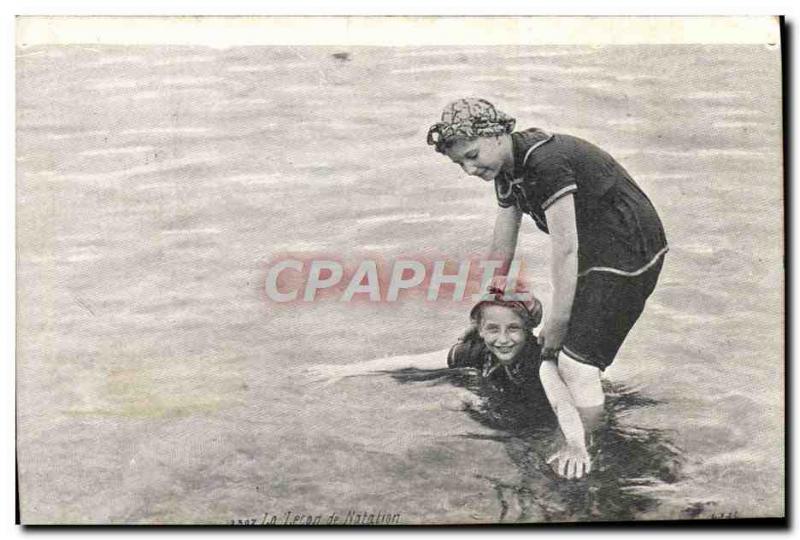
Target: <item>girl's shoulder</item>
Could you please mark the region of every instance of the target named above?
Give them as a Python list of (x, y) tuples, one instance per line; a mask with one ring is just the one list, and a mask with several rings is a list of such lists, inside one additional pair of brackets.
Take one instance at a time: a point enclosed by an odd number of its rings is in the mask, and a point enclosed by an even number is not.
[(519, 172), (526, 167), (532, 155), (540, 149), (550, 144), (555, 139), (555, 134), (546, 131), (536, 127), (532, 127), (525, 130), (514, 132), (512, 136), (514, 151), (515, 171)]
[(521, 353), (520, 361), (523, 368), (528, 371), (538, 374), (538, 370), (541, 363), (541, 352), (542, 350), (535, 337), (529, 342)]

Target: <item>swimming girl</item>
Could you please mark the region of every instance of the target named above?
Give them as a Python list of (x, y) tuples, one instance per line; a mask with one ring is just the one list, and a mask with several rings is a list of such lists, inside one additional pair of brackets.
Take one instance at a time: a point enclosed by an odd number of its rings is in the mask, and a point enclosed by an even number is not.
[(623, 167), (608, 154), (593, 144), (573, 136), (548, 132), (535, 128), (514, 132), (515, 120), (481, 98), (459, 99), (445, 107), (440, 121), (429, 128), (427, 142), (460, 166), (468, 174), (493, 183), (499, 207), (488, 259), (501, 261), (500, 274), (506, 274), (514, 256), (522, 213), (530, 214), (539, 229), (551, 236), (551, 282), (553, 286), (552, 309), (538, 337), (543, 357), (557, 366), (557, 376), (566, 384), (575, 406), (582, 409), (600, 408), (605, 400), (599, 376), (613, 361), (625, 338), (642, 312), (647, 299), (654, 289), (668, 248), (662, 224), (651, 202)]
[[(476, 370), (482, 381), (493, 390), (506, 394), (515, 401), (542, 402), (539, 398), (543, 392), (555, 415), (564, 438), (564, 445), (547, 460), (562, 477), (579, 479), (591, 471), (591, 462), (586, 446), (587, 438), (581, 418), (583, 412), (589, 419), (596, 411), (579, 411), (575, 406), (568, 390), (558, 373), (558, 368), (552, 360), (543, 361), (540, 348), (533, 330), (542, 320), (542, 305), (518, 280), (513, 291), (507, 290), (508, 284), (504, 276), (497, 276), (490, 283), (486, 293), (470, 312), (471, 328), (460, 341), (449, 350), (410, 356), (399, 356), (340, 366), (315, 366), (308, 370), (313, 377), (331, 383), (341, 378), (381, 371), (398, 370), (406, 368), (427, 369), (440, 369), (446, 366), (450, 368), (470, 368)], [(530, 298), (524, 301), (516, 299), (522, 297)]]

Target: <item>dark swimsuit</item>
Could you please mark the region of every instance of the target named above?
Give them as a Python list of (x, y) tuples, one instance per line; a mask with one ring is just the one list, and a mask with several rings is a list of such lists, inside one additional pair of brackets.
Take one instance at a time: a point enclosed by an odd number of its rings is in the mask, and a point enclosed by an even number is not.
[(559, 199), (571, 193), (574, 198), (578, 245), (578, 282), (567, 336), (562, 351), (577, 361), (604, 369), (611, 364), (623, 341), (643, 310), (647, 298), (653, 292), (668, 246), (662, 223), (653, 205), (624, 168), (600, 148), (579, 138), (561, 134), (552, 134), (534, 128), (511, 134), (515, 166), (513, 174), (502, 174), (495, 179), (495, 189), (500, 207), (515, 206), (532, 217), (540, 230), (549, 233), (545, 211)]
[(484, 399), (481, 409), (473, 410), (483, 422), (497, 429), (535, 428), (551, 429), (557, 425), (555, 415), (548, 401), (539, 377), (539, 371), (541, 363), (541, 349), (534, 336), (518, 354), (510, 365), (501, 364), (489, 350), (477, 333), (473, 332), (451, 348), (447, 359), (449, 368), (470, 368), (476, 372), (478, 385), (474, 385), (475, 379), (471, 377), (472, 383), (468, 387)]
[(482, 340), (476, 336), (472, 336), (460, 341), (450, 349), (447, 359), (448, 368), (472, 368), (478, 371), (483, 382), (492, 386), (495, 391), (507, 393), (543, 394), (538, 373), (541, 362), (540, 355), (541, 349), (534, 339), (530, 340), (510, 365), (504, 365), (491, 353)]

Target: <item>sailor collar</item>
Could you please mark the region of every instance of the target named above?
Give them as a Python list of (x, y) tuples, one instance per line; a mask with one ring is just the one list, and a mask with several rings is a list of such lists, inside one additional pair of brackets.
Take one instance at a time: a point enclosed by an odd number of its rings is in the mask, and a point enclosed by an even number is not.
[(531, 354), (531, 344), (527, 343), (511, 364), (504, 364), (497, 359), (489, 350), (485, 351), (484, 362), (481, 370), (481, 374), (484, 379), (488, 379), (492, 374), (498, 371), (504, 371), (508, 379), (517, 386), (524, 385), (524, 376), (521, 372), (523, 368), (523, 364)]

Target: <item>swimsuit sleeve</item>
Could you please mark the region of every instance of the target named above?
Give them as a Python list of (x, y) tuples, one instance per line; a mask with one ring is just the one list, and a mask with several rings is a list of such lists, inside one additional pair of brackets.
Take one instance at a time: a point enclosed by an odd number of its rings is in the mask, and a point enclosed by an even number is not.
[(535, 406), (538, 410), (545, 411), (552, 411), (540, 379), (539, 372), (542, 361), (541, 358), (541, 348), (534, 340), (528, 347), (525, 352), (526, 356), (524, 363), (522, 372), (524, 379), (524, 385), (528, 394), (528, 399), (534, 400)]
[(578, 188), (574, 172), (567, 159), (563, 154), (556, 154), (538, 163), (532, 172), (543, 202), (541, 204), (542, 210), (546, 210), (559, 199), (571, 193), (576, 192)]

